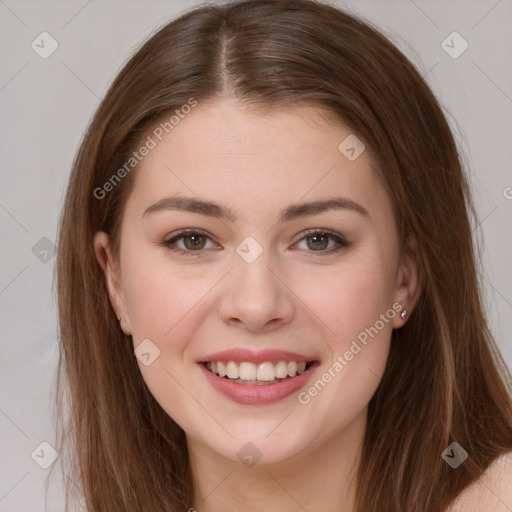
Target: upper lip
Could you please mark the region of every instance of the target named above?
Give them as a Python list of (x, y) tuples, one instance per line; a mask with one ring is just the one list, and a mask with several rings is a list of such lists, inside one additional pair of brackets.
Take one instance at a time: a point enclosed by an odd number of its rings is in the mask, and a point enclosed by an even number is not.
[(247, 362), (251, 362), (257, 364), (270, 361), (310, 361), (314, 361), (318, 360), (314, 357), (281, 350), (272, 350), (272, 349), (255, 352), (247, 349), (230, 349), (211, 354), (197, 361), (199, 363), (224, 361)]

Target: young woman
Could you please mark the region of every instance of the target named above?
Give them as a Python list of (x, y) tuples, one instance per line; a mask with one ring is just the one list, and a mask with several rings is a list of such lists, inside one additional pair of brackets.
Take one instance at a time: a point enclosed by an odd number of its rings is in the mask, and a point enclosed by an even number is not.
[(487, 327), (480, 301), (470, 219), (473, 211), (453, 136), (434, 96), (412, 64), (377, 29), (331, 6), (307, 0), (249, 0), (197, 7), (163, 27), (138, 50), (117, 77), (95, 115), (76, 157), (61, 221), (58, 265), (61, 359), (62, 450), (70, 449), (69, 500), (81, 498), (88, 511), (273, 511), (414, 512), (492, 510), (511, 506), (512, 414), (509, 373)]

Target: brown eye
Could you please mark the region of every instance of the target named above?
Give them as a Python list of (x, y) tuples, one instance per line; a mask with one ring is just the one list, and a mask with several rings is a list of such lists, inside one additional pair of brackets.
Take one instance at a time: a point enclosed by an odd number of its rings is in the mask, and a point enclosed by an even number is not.
[[(204, 247), (206, 239), (202, 235), (194, 234), (190, 234), (192, 235), (187, 235), (180, 237), (184, 240), (184, 244), (187, 249), (194, 250), (205, 248)], [(188, 240), (191, 243), (187, 243)]]
[(183, 231), (169, 239), (164, 241), (161, 245), (176, 253), (189, 256), (199, 256), (204, 252), (203, 249), (212, 247), (206, 247), (208, 240), (213, 244), (213, 243), (208, 235), (197, 230), (190, 229), (190, 230)]
[(315, 235), (304, 238), (307, 240), (311, 240), (311, 244), (309, 243), (307, 244), (309, 248), (311, 248), (314, 250), (322, 249), (326, 249), (329, 245), (329, 236), (323, 235)]
[[(337, 233), (329, 231), (317, 231), (308, 232), (299, 242), (306, 241), (306, 251), (311, 253), (314, 252), (320, 253), (317, 255), (324, 255), (331, 254), (341, 249), (346, 248), (350, 245), (343, 236)], [(334, 243), (334, 247), (332, 247), (332, 240)]]

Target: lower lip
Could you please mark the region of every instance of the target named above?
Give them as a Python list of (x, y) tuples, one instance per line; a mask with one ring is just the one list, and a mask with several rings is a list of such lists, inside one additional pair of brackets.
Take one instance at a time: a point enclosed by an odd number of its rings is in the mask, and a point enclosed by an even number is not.
[(229, 398), (239, 403), (248, 405), (272, 403), (284, 398), (299, 390), (307, 381), (314, 371), (320, 364), (316, 361), (310, 365), (307, 371), (295, 377), (287, 379), (278, 383), (269, 385), (249, 385), (239, 384), (216, 375), (210, 371), (201, 362), (199, 365), (205, 376), (212, 386), (218, 391)]

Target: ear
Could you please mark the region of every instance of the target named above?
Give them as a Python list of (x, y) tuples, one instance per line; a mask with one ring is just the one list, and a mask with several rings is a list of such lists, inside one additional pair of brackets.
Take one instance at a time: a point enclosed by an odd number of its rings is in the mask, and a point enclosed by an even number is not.
[(129, 319), (124, 292), (121, 281), (120, 271), (111, 250), (108, 234), (102, 231), (98, 231), (94, 236), (94, 248), (97, 259), (104, 273), (107, 289), (112, 307), (120, 323), (121, 329), (127, 334), (131, 334), (131, 325)]
[[(392, 321), (393, 328), (399, 328), (403, 326), (410, 316), (419, 298), (421, 290), (421, 282), (419, 268), (419, 262), (417, 245), (414, 239), (409, 239), (403, 248), (395, 284), (394, 301), (400, 304), (401, 308), (397, 315), (396, 314)], [(404, 310), (408, 311), (404, 318), (400, 315)]]

